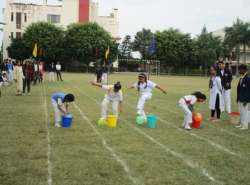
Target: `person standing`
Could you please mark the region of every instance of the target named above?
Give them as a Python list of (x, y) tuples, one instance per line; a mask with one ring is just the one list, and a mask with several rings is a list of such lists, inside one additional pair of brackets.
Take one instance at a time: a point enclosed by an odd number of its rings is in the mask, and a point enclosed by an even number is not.
[(231, 102), (230, 98), (231, 86), (232, 79), (233, 79), (231, 71), (227, 68), (225, 68), (223, 61), (219, 61), (218, 63), (219, 69), (219, 75), (221, 79), (222, 89), (222, 94), (221, 109), (222, 113), (225, 109), (225, 107), (224, 100), (226, 103), (226, 109), (228, 113), (231, 113)]
[(49, 81), (52, 81), (50, 80), (54, 81), (54, 78), (55, 66), (53, 61), (49, 66)]
[(59, 80), (59, 75), (62, 82), (61, 71), (61, 66), (59, 62), (57, 62), (56, 68), (57, 78), (58, 82)]
[(23, 95), (25, 95), (25, 91), (26, 85), (27, 84), (28, 95), (30, 95), (30, 84), (32, 77), (32, 69), (29, 63), (29, 61), (26, 61), (25, 65), (23, 67), (23, 74), (25, 78), (23, 84)]
[[(213, 68), (212, 66), (210, 71), (211, 73), (211, 77), (209, 83), (210, 94), (209, 109), (211, 109), (211, 117), (208, 118), (207, 121), (219, 122), (221, 121), (220, 117), (221, 111), (221, 100), (222, 88), (221, 81), (220, 77), (216, 76), (218, 75), (218, 69), (215, 65)], [(215, 109), (217, 113), (217, 119), (214, 118), (215, 113)]]
[(37, 80), (39, 76), (38, 77), (39, 73), (39, 66), (37, 62), (37, 61), (36, 59), (32, 65), (32, 72), (34, 85), (36, 85)]
[(95, 69), (95, 74), (97, 78), (97, 83), (101, 83), (102, 77), (102, 67), (101, 69), (99, 64), (98, 63), (96, 70)]
[(8, 71), (8, 67), (7, 63), (8, 59), (5, 59), (1, 66), (1, 70), (2, 76), (5, 71), (6, 75)]
[(14, 86), (15, 94), (16, 96), (20, 96), (22, 92), (23, 88), (23, 81), (25, 78), (23, 74), (23, 71), (21, 66), (21, 62), (19, 61), (17, 61), (17, 64), (14, 69)]
[(235, 127), (240, 128), (240, 130), (247, 130), (248, 128), (248, 105), (250, 101), (250, 77), (247, 73), (247, 66), (243, 64), (242, 64), (238, 66), (238, 71), (241, 76), (240, 80), (237, 87), (237, 95), (236, 104), (237, 102), (239, 106), (239, 110), (241, 118), (241, 124)]
[(9, 60), (8, 67), (8, 78), (9, 82), (12, 82), (13, 80), (13, 67), (11, 61), (12, 60)]
[(39, 64), (39, 84), (41, 82), (42, 84), (43, 78), (44, 68), (41, 61)]
[(107, 79), (108, 67), (105, 62), (104, 62), (102, 70), (103, 74), (103, 79), (104, 77), (103, 81), (104, 79), (104, 83), (107, 83)]

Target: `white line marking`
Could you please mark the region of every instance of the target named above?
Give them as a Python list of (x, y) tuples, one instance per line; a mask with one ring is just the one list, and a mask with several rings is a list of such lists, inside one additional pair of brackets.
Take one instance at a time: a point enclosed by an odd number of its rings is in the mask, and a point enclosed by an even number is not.
[[(139, 182), (137, 179), (133, 177), (128, 166), (127, 166), (126, 162), (123, 161), (113, 150), (106, 142), (103, 136), (102, 135), (94, 126), (90, 121), (88, 117), (85, 116), (83, 112), (79, 109), (77, 105), (73, 102), (73, 103), (75, 107), (79, 112), (82, 116), (92, 128), (96, 133), (97, 134), (98, 134), (102, 141), (102, 143), (106, 149), (108, 149), (116, 160), (122, 165), (130, 180), (135, 184)], [(64, 92), (65, 92), (61, 85), (59, 83), (59, 85)], [(144, 184), (145, 183), (141, 183), (140, 181), (140, 184)]]
[(50, 137), (50, 133), (48, 127), (48, 117), (47, 110), (46, 95), (45, 80), (43, 83), (44, 93), (45, 99), (44, 103), (45, 109), (45, 119), (46, 123), (45, 125), (47, 133), (47, 141), (48, 145), (47, 158), (48, 170), (47, 168), (48, 172), (48, 184), (51, 185), (52, 183), (52, 172), (51, 159), (50, 161), (51, 155), (51, 150)]

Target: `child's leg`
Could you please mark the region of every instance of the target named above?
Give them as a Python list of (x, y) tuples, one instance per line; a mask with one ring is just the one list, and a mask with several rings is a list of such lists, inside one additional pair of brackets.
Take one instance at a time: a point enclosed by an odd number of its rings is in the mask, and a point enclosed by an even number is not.
[(107, 98), (104, 98), (103, 102), (102, 103), (101, 115), (101, 119), (102, 118), (106, 120), (107, 118), (106, 117), (106, 113), (107, 107), (110, 102), (111, 101)]
[(147, 101), (151, 99), (152, 95), (152, 93), (148, 93), (143, 95), (142, 95), (139, 100), (138, 102), (137, 109), (137, 111), (138, 109), (137, 114), (139, 114), (143, 117), (145, 122), (147, 121), (147, 118), (145, 112), (143, 110), (144, 106), (146, 102)]
[(112, 101), (112, 103), (113, 115), (116, 115), (118, 118), (118, 101)]
[(215, 112), (215, 110), (211, 110), (211, 117), (214, 118)]
[(51, 101), (53, 109), (54, 107), (55, 113), (55, 122), (58, 123), (60, 122), (60, 110), (58, 109), (58, 105), (56, 101), (52, 100)]
[(187, 129), (191, 129), (189, 125), (190, 124), (192, 123), (192, 113), (188, 108), (183, 98), (183, 102), (181, 99), (179, 102), (179, 106), (185, 114), (184, 123), (185, 128)]
[[(215, 106), (217, 114), (217, 119), (220, 119), (221, 110), (220, 109), (220, 98), (219, 94), (217, 94), (216, 99), (216, 105)], [(223, 99), (223, 101), (224, 101), (224, 100)]]
[(25, 93), (26, 83), (26, 78), (23, 82), (23, 93)]

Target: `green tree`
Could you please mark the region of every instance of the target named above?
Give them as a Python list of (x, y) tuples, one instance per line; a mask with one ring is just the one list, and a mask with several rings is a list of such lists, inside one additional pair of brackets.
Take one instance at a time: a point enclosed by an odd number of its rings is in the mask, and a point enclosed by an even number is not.
[(119, 59), (126, 59), (126, 70), (127, 72), (128, 58), (132, 57), (131, 56), (132, 49), (131, 42), (132, 44), (131, 40), (131, 36), (130, 35), (126, 35), (122, 42), (119, 46)]
[[(143, 60), (146, 60), (150, 58), (150, 54), (149, 54), (148, 50), (151, 46), (151, 41), (153, 34), (150, 29), (147, 29), (143, 28), (142, 31), (137, 32), (135, 36), (134, 41), (132, 43), (132, 50), (135, 51), (139, 51)], [(146, 69), (146, 63), (144, 63), (144, 69)]]
[(20, 38), (14, 38), (11, 43), (6, 49), (8, 53), (8, 56), (13, 59), (20, 60), (20, 61), (30, 58), (30, 54), (27, 53), (28, 49), (24, 43), (24, 41), (22, 37)]
[(230, 27), (225, 27), (224, 32), (225, 30), (225, 34), (224, 43), (228, 45), (231, 51), (234, 49), (235, 49), (237, 56), (237, 62), (236, 75), (238, 75), (238, 69), (240, 58), (240, 48), (243, 47), (243, 53), (245, 56), (243, 60), (244, 65), (246, 62), (246, 57), (245, 52), (247, 44), (249, 47), (250, 43), (250, 22), (244, 22), (238, 18), (237, 18), (236, 22), (233, 22), (233, 25)]
[(31, 57), (35, 43), (37, 43), (38, 50), (38, 54), (39, 54), (39, 50), (41, 47), (43, 48), (42, 59), (49, 62), (51, 61), (55, 61), (59, 58), (61, 53), (62, 53), (62, 45), (64, 37), (63, 33), (63, 29), (54, 25), (50, 23), (44, 22), (36, 22), (31, 24), (26, 28), (24, 33), (22, 37), (24, 41), (24, 44), (27, 48), (27, 52), (26, 50), (25, 55), (29, 55)]
[[(77, 60), (82, 62), (87, 66), (87, 70), (90, 63), (96, 61), (96, 59), (106, 60), (105, 59), (105, 54), (109, 46), (109, 51), (108, 60), (109, 62), (113, 62), (117, 59), (118, 51), (118, 46), (112, 38), (110, 34), (100, 26), (96, 23), (87, 23), (83, 24), (73, 23), (67, 26), (68, 30), (66, 31), (65, 38), (65, 43), (67, 47), (65, 45), (65, 48), (69, 54), (69, 56), (70, 56)], [(97, 58), (95, 55), (95, 50), (96, 46), (98, 51), (97, 54)]]

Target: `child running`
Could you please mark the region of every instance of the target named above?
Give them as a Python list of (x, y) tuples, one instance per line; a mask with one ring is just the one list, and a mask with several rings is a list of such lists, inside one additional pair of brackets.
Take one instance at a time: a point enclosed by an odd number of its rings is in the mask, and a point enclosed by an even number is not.
[[(57, 127), (61, 127), (60, 123), (59, 125), (60, 119), (60, 111), (65, 115), (69, 114), (68, 109), (69, 102), (73, 102), (74, 100), (74, 95), (72, 94), (57, 93), (53, 95), (52, 94), (51, 101), (52, 105), (55, 111), (55, 126)], [(66, 102), (66, 110), (63, 104), (64, 103)]]
[(193, 105), (197, 102), (202, 102), (206, 100), (206, 95), (205, 95), (200, 92), (194, 92), (193, 94), (184, 96), (184, 97), (179, 100), (179, 106), (183, 111), (185, 114), (184, 120), (182, 126), (185, 127), (186, 130), (191, 130), (190, 124), (192, 123), (192, 115), (194, 115), (197, 113), (194, 110)]
[(151, 94), (152, 88), (157, 88), (163, 92), (165, 94), (168, 92), (156, 84), (151, 81), (147, 80), (147, 78), (145, 74), (144, 73), (140, 73), (138, 77), (139, 79), (139, 81), (132, 86), (127, 89), (129, 90), (135, 88), (137, 88), (140, 92), (140, 96), (137, 107), (137, 114), (141, 115), (144, 119), (144, 122), (147, 122), (147, 117), (144, 111), (143, 110), (145, 103), (152, 98), (152, 92)]
[(107, 107), (109, 103), (112, 103), (113, 115), (119, 116), (118, 115), (118, 101), (120, 105), (120, 110), (121, 114), (123, 112), (122, 107), (122, 95), (121, 86), (120, 82), (118, 82), (114, 85), (104, 85), (96, 83), (92, 81), (91, 80), (91, 84), (95, 86), (101, 87), (102, 89), (107, 91), (107, 94), (106, 94), (104, 99), (102, 103), (101, 116), (100, 120), (101, 119), (107, 120), (106, 115)]
[[(221, 121), (220, 117), (221, 111), (221, 99), (222, 91), (221, 78), (217, 76), (217, 73), (218, 69), (215, 65), (214, 67), (211, 67), (210, 71), (211, 73), (211, 77), (209, 83), (210, 94), (209, 109), (211, 109), (211, 118), (210, 116), (207, 120), (209, 121), (211, 120), (214, 122), (219, 122)], [(215, 109), (216, 109), (217, 115), (217, 119), (214, 118), (215, 113)]]

